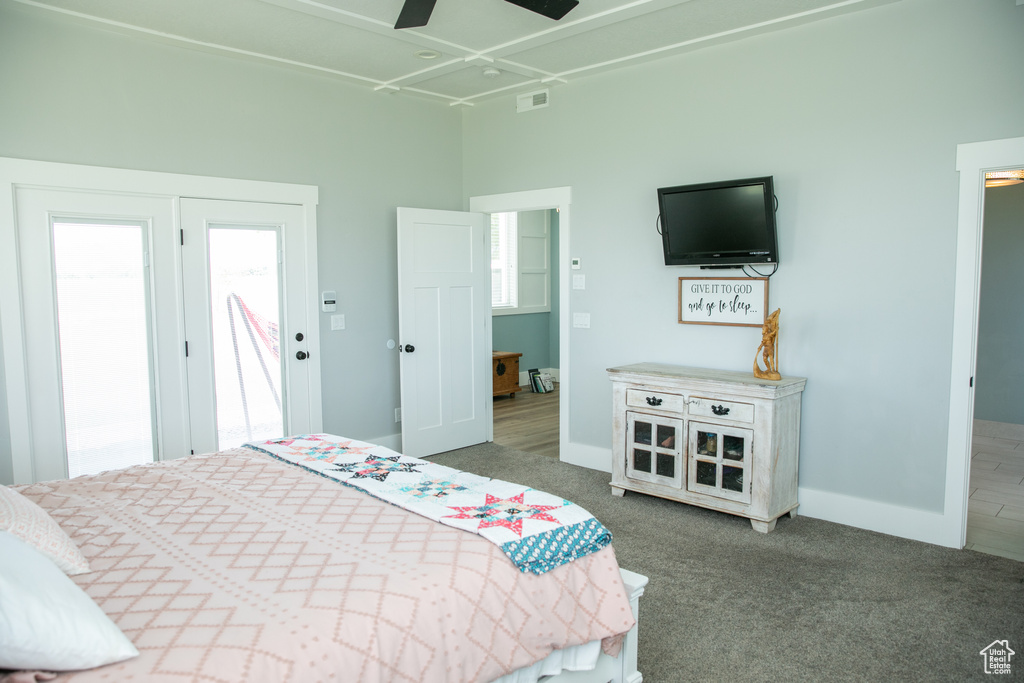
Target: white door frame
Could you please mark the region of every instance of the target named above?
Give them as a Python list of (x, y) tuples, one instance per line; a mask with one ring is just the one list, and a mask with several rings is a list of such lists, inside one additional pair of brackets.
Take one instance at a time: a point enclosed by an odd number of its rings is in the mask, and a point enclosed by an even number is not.
[(960, 549), (965, 546), (974, 397), (973, 380), (976, 366), (978, 314), (982, 251), (985, 171), (1024, 167), (1024, 137), (957, 145), (956, 167), (959, 174), (959, 194), (949, 412), (945, 499), (942, 544)]
[[(14, 203), (15, 190), (19, 187), (36, 187), (52, 189), (166, 197), (173, 200), (176, 211), (178, 198), (186, 197), (303, 205), (307, 236), (305, 254), (305, 297), (308, 319), (318, 323), (317, 290), (316, 208), (318, 201), (318, 187), (312, 186), (86, 166), (0, 157), (0, 330), (4, 371), (13, 478), (15, 483), (34, 482), (33, 450), (25, 335), (23, 323), (24, 312), (21, 298), (16, 215)], [(320, 373), (311, 371), (309, 386), (311, 419), (316, 431), (322, 430), (321, 387)], [(309, 357), (319, 366), (319, 334), (309, 334)], [(179, 330), (182, 349), (185, 340), (183, 324)], [(175, 380), (187, 387), (183, 372)]]
[[(559, 210), (558, 241), (559, 281), (558, 286), (559, 314), (559, 456), (561, 461), (593, 468), (596, 462), (607, 460), (607, 453), (599, 454), (596, 461), (593, 452), (601, 449), (570, 442), (569, 405), (571, 379), (569, 345), (570, 338), (569, 313), (569, 301), (571, 276), (566, 257), (569, 252), (571, 218), (570, 213), (572, 194), (570, 186), (470, 197), (470, 211), (486, 213), (515, 212), (550, 209)], [(493, 442), (493, 402), (488, 402), (488, 440)], [(610, 470), (610, 463), (604, 469)]]

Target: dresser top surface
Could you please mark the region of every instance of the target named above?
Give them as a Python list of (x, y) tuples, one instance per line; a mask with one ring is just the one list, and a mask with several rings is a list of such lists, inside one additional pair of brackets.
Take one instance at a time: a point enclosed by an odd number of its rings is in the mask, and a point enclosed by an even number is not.
[(694, 380), (740, 384), (753, 387), (801, 389), (806, 382), (806, 378), (785, 376), (780, 380), (759, 379), (750, 372), (746, 372), (690, 367), (669, 364), (644, 362), (610, 368), (606, 369), (613, 381), (617, 376), (640, 375), (667, 380)]

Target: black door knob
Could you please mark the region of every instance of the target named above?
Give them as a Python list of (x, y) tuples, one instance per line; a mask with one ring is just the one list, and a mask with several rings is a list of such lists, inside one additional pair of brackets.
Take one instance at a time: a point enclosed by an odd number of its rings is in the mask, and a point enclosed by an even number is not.
[(412, 345), (409, 344), (405, 345), (404, 349), (406, 353), (411, 353), (415, 351), (415, 347)]
[(307, 352), (302, 351), (298, 351), (296, 354), (296, 358), (299, 360), (305, 360), (308, 356)]
[(301, 342), (304, 338), (304, 334), (300, 332), (295, 335), (296, 342), (297, 341)]

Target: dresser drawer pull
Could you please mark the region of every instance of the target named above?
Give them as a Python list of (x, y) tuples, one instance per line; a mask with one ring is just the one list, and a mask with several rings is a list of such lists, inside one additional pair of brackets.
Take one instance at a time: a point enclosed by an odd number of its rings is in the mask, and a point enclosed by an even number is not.
[(662, 404), (663, 400), (660, 398), (652, 396), (646, 397), (646, 402), (651, 406), (658, 406)]
[(712, 405), (711, 408), (712, 412), (716, 415), (722, 416), (726, 415), (730, 412), (730, 408), (720, 405), (716, 406)]

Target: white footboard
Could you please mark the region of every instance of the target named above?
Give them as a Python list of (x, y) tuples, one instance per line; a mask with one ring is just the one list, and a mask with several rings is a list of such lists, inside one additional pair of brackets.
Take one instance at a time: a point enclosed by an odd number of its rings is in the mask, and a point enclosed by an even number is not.
[(541, 678), (542, 683), (641, 683), (643, 677), (637, 668), (638, 629), (639, 623), (639, 599), (643, 594), (649, 579), (645, 576), (620, 568), (620, 573), (622, 577), (634, 616), (637, 622), (626, 635), (618, 657), (612, 658), (602, 652), (594, 669), (587, 671), (565, 671), (560, 674)]

